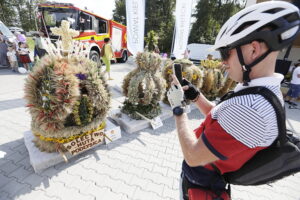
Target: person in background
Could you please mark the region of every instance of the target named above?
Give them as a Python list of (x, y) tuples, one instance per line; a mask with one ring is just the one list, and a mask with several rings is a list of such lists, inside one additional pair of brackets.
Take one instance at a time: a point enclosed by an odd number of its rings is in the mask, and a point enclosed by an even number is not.
[(20, 33), (21, 32), (15, 32), (14, 34), (16, 37), (16, 42), (19, 43), (19, 42), (26, 43), (27, 40), (25, 35)]
[(26, 43), (21, 43), (20, 47), (18, 51), (19, 57), (20, 57), (20, 61), (23, 65), (26, 70), (28, 71), (30, 68), (31, 61), (30, 56), (29, 57), (30, 52)]
[(80, 32), (84, 32), (85, 28), (85, 18), (83, 12), (80, 13), (79, 22), (79, 28)]
[(23, 67), (24, 69), (24, 66), (21, 61), (20, 59), (20, 55), (19, 52), (21, 51), (21, 47), (22, 43), (20, 42), (18, 42), (18, 43), (14, 45), (14, 48), (16, 52), (17, 59), (18, 67)]
[(288, 92), (285, 98), (285, 102), (293, 106), (297, 106), (296, 102), (295, 104), (296, 99), (300, 97), (300, 62), (298, 61), (295, 65), (295, 67), (292, 72), (292, 78), (290, 83)]
[(7, 45), (2, 37), (1, 39), (0, 37), (0, 66), (6, 67), (10, 64), (9, 63), (7, 59)]
[(35, 47), (36, 53), (39, 58), (41, 58), (47, 53), (45, 45), (46, 45), (44, 39), (46, 38), (44, 32), (40, 31), (39, 30), (39, 34), (35, 39)]
[(18, 72), (17, 59), (16, 52), (12, 46), (9, 46), (8, 48), (7, 57), (9, 61), (11, 69), (14, 72)]
[(103, 61), (106, 66), (106, 71), (104, 72), (108, 74), (108, 80), (114, 80), (111, 77), (110, 71), (111, 59), (114, 58), (114, 55), (111, 44), (111, 39), (109, 38), (105, 38), (104, 40), (104, 44), (101, 51), (103, 51), (104, 50), (102, 58)]
[(33, 37), (32, 38), (34, 42), (34, 54), (33, 59), (34, 57), (34, 61), (35, 63), (38, 57), (39, 59), (37, 48), (37, 44), (35, 43), (37, 43), (36, 39), (40, 36), (37, 34), (33, 34)]
[(213, 55), (209, 54), (207, 56), (207, 60), (213, 60)]

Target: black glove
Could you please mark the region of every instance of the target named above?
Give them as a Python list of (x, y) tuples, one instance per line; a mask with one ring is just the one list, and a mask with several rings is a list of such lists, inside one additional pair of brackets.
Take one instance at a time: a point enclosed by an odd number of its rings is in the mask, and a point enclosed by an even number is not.
[(185, 79), (183, 79), (182, 84), (182, 86), (186, 86), (190, 87), (186, 90), (184, 90), (184, 94), (186, 99), (194, 101), (192, 100), (195, 100), (200, 94), (199, 90), (195, 87), (195, 86)]

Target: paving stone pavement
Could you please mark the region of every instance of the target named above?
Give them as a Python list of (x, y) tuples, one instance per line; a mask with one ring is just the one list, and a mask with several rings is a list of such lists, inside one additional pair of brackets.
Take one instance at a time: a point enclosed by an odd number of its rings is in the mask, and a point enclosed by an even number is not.
[[(29, 130), (31, 118), (25, 106), (23, 87), (26, 75), (12, 73), (7, 69), (0, 69), (0, 76), (0, 200), (30, 200), (35, 199), (48, 200), (93, 200), (97, 199), (106, 200), (161, 200), (175, 200), (179, 197), (178, 184), (182, 159), (182, 155), (175, 129), (175, 124), (172, 118), (166, 120), (163, 127), (153, 130), (149, 128), (133, 134), (122, 133), (122, 138), (106, 146), (104, 145), (98, 146), (72, 159), (67, 163), (61, 163), (36, 174), (30, 164), (28, 152), (24, 144), (23, 133)], [(300, 173), (269, 185), (253, 187), (232, 186), (232, 200), (300, 200)], [(112, 76), (115, 80), (109, 82), (113, 96), (112, 107), (116, 108), (121, 104), (118, 100), (122, 95), (111, 88), (115, 85), (120, 85), (125, 74), (133, 68), (127, 64), (112, 64)], [(296, 109), (287, 109), (288, 127), (300, 134), (300, 112)], [(196, 128), (204, 117), (198, 111), (194, 110), (189, 115), (191, 128)]]

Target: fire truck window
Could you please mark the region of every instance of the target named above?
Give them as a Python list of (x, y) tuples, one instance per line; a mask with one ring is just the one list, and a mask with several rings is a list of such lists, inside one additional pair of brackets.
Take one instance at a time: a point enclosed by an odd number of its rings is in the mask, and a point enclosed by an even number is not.
[(89, 15), (86, 21), (88, 23), (85, 24), (87, 29), (90, 30), (92, 30), (92, 19)]
[(71, 9), (60, 9), (53, 8), (45, 10), (44, 11), (43, 13), (46, 26), (51, 27), (58, 27), (61, 25), (61, 21), (63, 20), (67, 20), (71, 22), (71, 28), (75, 29), (76, 27), (76, 11)]
[(50, 13), (46, 11), (44, 15), (45, 22), (47, 25), (53, 27), (51, 26), (56, 26), (56, 15), (52, 13)]
[(106, 22), (107, 21), (101, 20), (99, 20), (99, 33), (107, 33)]
[(97, 35), (99, 30), (98, 24), (99, 26), (98, 19), (93, 18), (93, 31), (94, 29)]
[(80, 13), (79, 18), (79, 27), (80, 31), (89, 30), (93, 29), (92, 28), (92, 20), (90, 16), (83, 13)]
[(70, 24), (72, 27), (75, 22), (76, 21), (74, 16), (73, 15), (72, 13), (70, 17), (67, 17), (67, 19), (70, 23)]
[(79, 18), (79, 30), (83, 32), (85, 28), (84, 26), (85, 22), (85, 15), (82, 13), (80, 13)]

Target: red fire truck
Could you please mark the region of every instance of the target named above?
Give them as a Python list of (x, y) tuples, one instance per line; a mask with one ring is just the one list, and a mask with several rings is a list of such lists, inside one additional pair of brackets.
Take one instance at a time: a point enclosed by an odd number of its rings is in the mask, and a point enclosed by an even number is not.
[(57, 40), (59, 37), (52, 34), (50, 28), (53, 27), (59, 27), (62, 20), (69, 20), (71, 28), (80, 31), (80, 35), (73, 39), (91, 43), (90, 44), (90, 59), (94, 60), (99, 66), (101, 65), (100, 54), (101, 49), (104, 43), (104, 38), (111, 38), (112, 43), (112, 47), (114, 51), (115, 56), (119, 62), (126, 62), (129, 53), (127, 49), (126, 30), (126, 26), (123, 25), (112, 20), (109, 20), (85, 10), (76, 7), (72, 4), (68, 3), (47, 3), (42, 4), (38, 5), (38, 11), (39, 25), (41, 29), (45, 34), (49, 36), (51, 40)]

